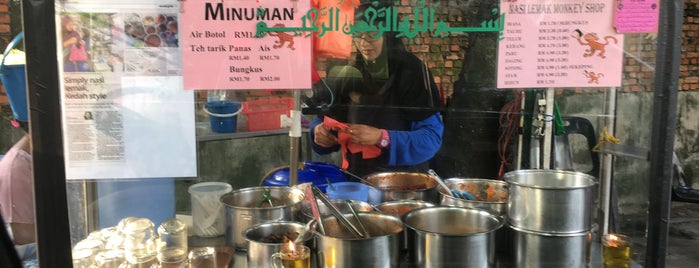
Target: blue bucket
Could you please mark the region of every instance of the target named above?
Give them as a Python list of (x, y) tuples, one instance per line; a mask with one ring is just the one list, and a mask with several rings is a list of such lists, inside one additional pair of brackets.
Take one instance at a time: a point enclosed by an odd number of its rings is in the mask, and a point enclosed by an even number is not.
[(204, 105), (204, 110), (209, 116), (212, 131), (219, 133), (230, 133), (236, 131), (237, 123), (237, 116), (242, 110), (242, 106), (240, 102), (225, 100), (217, 100), (215, 101), (209, 101)]
[(9, 53), (23, 38), (23, 34), (22, 32), (15, 36), (5, 49), (2, 61), (0, 64), (0, 79), (6, 90), (13, 113), (14, 118), (19, 121), (28, 122), (27, 96), (26, 79), (25, 68), (25, 64), (9, 65), (5, 65), (5, 60)]

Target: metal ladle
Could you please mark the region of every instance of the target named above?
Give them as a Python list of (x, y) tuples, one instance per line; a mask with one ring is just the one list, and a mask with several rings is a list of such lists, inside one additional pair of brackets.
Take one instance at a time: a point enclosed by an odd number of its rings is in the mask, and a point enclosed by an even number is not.
[(429, 169), (428, 172), (431, 176), (433, 176), (440, 186), (444, 188), (449, 195), (455, 198), (459, 198), (459, 196), (456, 196), (451, 190), (444, 182), (441, 178), (433, 169)]
[(374, 188), (379, 189), (380, 187), (369, 181), (348, 171), (343, 169), (339, 169), (341, 172), (359, 180), (360, 181)]

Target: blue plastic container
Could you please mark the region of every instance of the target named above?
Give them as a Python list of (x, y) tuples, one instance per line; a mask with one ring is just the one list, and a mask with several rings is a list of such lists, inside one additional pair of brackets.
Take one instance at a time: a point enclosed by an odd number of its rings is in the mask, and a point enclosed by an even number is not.
[(332, 187), (325, 188), (329, 199), (333, 200), (337, 199), (346, 200), (355, 200), (364, 202), (368, 202), (369, 187), (363, 183), (357, 182), (341, 182), (337, 183), (332, 183)]
[(209, 116), (212, 131), (219, 133), (231, 133), (236, 131), (237, 125), (237, 115), (242, 111), (242, 106), (240, 102), (225, 100), (216, 100), (214, 101), (208, 101), (205, 105), (205, 110)]
[(5, 59), (9, 53), (23, 38), (23, 33), (18, 33), (8, 45), (5, 50), (2, 61), (0, 64), (0, 78), (8, 96), (10, 105), (12, 109), (14, 118), (19, 121), (28, 122), (27, 96), (25, 64), (5, 65)]
[[(346, 182), (347, 180), (337, 166), (330, 164), (319, 162), (308, 162), (304, 164), (304, 168), (298, 170), (298, 183), (300, 184), (309, 182), (312, 183), (323, 192), (326, 192), (327, 183), (328, 179), (332, 183)], [(264, 178), (263, 185), (266, 186), (289, 186), (289, 177), (290, 171), (288, 167), (284, 167), (272, 171), (269, 175)]]

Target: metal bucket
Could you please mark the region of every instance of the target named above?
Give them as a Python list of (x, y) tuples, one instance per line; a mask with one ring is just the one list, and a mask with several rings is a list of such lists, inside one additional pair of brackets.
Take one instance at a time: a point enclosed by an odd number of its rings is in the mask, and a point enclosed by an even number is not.
[[(356, 238), (347, 230), (342, 225), (334, 216), (323, 218), (323, 224), (326, 235), (317, 234), (316, 239), (318, 251), (319, 267), (349, 268), (364, 267), (386, 268), (393, 267), (397, 267), (399, 263), (399, 241), (400, 233), (403, 229), (403, 225), (400, 219), (393, 216), (377, 213), (358, 213), (360, 219), (370, 234), (370, 238)], [(358, 226), (356, 219), (352, 214), (344, 214), (353, 225)]]
[[(294, 220), (294, 216), (300, 209), (300, 202), (305, 197), (301, 190), (288, 187), (268, 187), (253, 187), (236, 190), (222, 196), (220, 200), (226, 206), (226, 241), (228, 245), (233, 246), (239, 250), (246, 250), (248, 245), (243, 234), (247, 228), (257, 224), (272, 221), (290, 221)], [(269, 189), (273, 205), (272, 207), (258, 207), (258, 204), (266, 188)]]
[[(299, 234), (306, 232), (306, 226), (300, 222), (281, 221), (277, 222), (269, 222), (255, 225), (247, 229), (244, 234), (245, 239), (248, 241), (247, 260), (247, 267), (257, 267), (264, 268), (271, 267), (271, 262), (270, 262), (272, 254), (280, 251), (285, 244), (285, 243), (266, 242), (265, 239), (273, 235), (283, 235), (289, 233), (295, 232)], [(309, 235), (302, 244), (304, 244), (313, 250), (314, 245), (313, 240), (313, 236)]]
[(508, 186), (507, 182), (496, 180), (469, 178), (449, 178), (444, 181), (449, 188), (468, 192), (474, 196), (477, 200), (469, 200), (453, 197), (440, 187), (440, 205), (451, 206), (482, 209), (487, 210), (501, 217), (505, 217), (507, 213)]
[(519, 170), (506, 173), (503, 178), (509, 183), (509, 193), (507, 215), (509, 223), (513, 226), (522, 229), (536, 232), (560, 234), (585, 232), (590, 230), (592, 209), (594, 200), (594, 189), (597, 184), (594, 177), (583, 173), (569, 171), (549, 170)]
[(366, 177), (366, 181), (370, 183), (369, 199), (369, 203), (376, 205), (387, 201), (402, 200), (420, 200), (433, 203), (438, 202), (439, 195), (436, 189), (438, 184), (436, 180), (428, 174), (407, 172), (385, 172), (372, 174)]
[(480, 267), (485, 268), (495, 266), (495, 232), (503, 226), (501, 218), (485, 210), (457, 207), (428, 207), (410, 211), (402, 217), (407, 229), (411, 264), (420, 267)]
[(585, 267), (589, 261), (590, 247), (591, 237), (590, 232), (584, 232), (568, 234), (555, 234), (535, 232), (525, 230), (510, 226), (513, 237), (513, 245), (512, 254), (514, 261), (515, 267)]

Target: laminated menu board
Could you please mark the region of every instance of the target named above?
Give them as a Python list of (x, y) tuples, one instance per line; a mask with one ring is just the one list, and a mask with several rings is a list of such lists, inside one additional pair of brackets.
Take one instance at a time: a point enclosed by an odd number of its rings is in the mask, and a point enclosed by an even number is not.
[(57, 2), (57, 14), (56, 19), (60, 77), (60, 89), (62, 93), (63, 128), (66, 174), (68, 179), (141, 178), (158, 177), (196, 177), (196, 145), (193, 92), (183, 90), (182, 81), (178, 1), (170, 0), (109, 3), (101, 1), (85, 1)]
[[(311, 34), (307, 32), (293, 32), (273, 29), (287, 29), (299, 27), (305, 22), (301, 18), (306, 15), (310, 8), (310, 0), (278, 1), (234, 0), (221, 1), (211, 0), (188, 0), (181, 2), (182, 8), (181, 19), (183, 23), (181, 28), (184, 84), (185, 89), (216, 89), (220, 90), (233, 89), (305, 89), (311, 87)], [(260, 34), (261, 25), (270, 30)]]
[(622, 81), (623, 35), (616, 32), (613, 26), (614, 0), (595, 0), (582, 2), (575, 0), (502, 0), (501, 9), (505, 13), (504, 34), (498, 45), (498, 65), (497, 88), (539, 88), (562, 87), (619, 87)]

